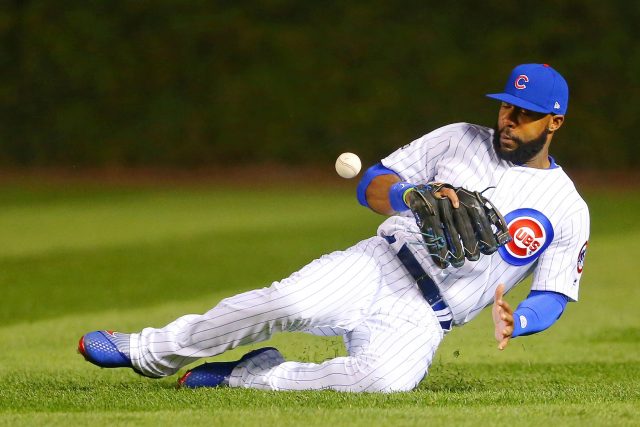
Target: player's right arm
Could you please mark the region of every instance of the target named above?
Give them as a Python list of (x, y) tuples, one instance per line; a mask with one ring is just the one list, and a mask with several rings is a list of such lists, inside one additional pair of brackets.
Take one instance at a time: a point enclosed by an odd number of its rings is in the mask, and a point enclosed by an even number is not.
[[(458, 123), (437, 129), (398, 149), (365, 172), (358, 186), (358, 200), (360, 204), (384, 215), (390, 215), (408, 210), (404, 199), (405, 191), (415, 184), (426, 184), (432, 181), (436, 175), (438, 161), (448, 151), (455, 150), (460, 140), (471, 131), (478, 132), (475, 126), (465, 123)], [(459, 205), (455, 192), (442, 189), (441, 194), (451, 199), (454, 206)]]
[[(394, 171), (385, 167), (381, 164), (376, 164), (368, 169), (359, 183), (357, 191), (358, 201), (363, 205), (382, 215), (390, 215), (407, 210), (408, 206), (405, 197), (408, 191), (412, 189), (415, 185), (412, 183), (402, 181), (401, 177)], [(459, 204), (456, 192), (448, 188), (444, 188), (438, 192), (443, 196), (451, 199), (455, 208)]]
[(367, 207), (380, 214), (387, 215), (391, 215), (395, 212), (390, 200), (390, 190), (392, 186), (402, 181), (399, 175), (394, 171), (385, 167), (380, 162), (367, 169), (360, 181), (357, 188), (357, 199), (361, 205)]
[(375, 212), (384, 215), (391, 215), (395, 212), (391, 205), (389, 195), (390, 188), (395, 184), (401, 182), (400, 177), (394, 173), (389, 173), (387, 174), (379, 175), (372, 179), (368, 184), (364, 182), (364, 197), (366, 201), (366, 205)]

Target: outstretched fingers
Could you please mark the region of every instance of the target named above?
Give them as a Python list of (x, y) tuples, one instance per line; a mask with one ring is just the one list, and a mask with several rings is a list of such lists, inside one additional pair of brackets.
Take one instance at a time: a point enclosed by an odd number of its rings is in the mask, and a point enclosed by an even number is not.
[(500, 284), (496, 289), (495, 293), (494, 302), (492, 309), (492, 314), (495, 330), (495, 337), (498, 342), (498, 349), (503, 350), (507, 345), (512, 335), (514, 322), (513, 317), (513, 311), (510, 305), (503, 299), (504, 291), (504, 285)]

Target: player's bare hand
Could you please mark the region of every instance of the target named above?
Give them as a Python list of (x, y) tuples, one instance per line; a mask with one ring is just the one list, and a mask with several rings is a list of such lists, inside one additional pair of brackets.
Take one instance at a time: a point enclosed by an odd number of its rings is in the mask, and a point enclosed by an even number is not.
[(451, 202), (451, 203), (454, 208), (458, 208), (459, 206), (459, 199), (454, 188), (443, 187), (433, 194), (435, 195), (434, 196), (442, 198), (448, 198)]
[(492, 309), (492, 313), (495, 329), (495, 337), (498, 342), (498, 349), (503, 350), (507, 345), (512, 335), (514, 328), (514, 324), (513, 311), (509, 304), (503, 299), (504, 291), (504, 285), (500, 284), (496, 289), (494, 301)]

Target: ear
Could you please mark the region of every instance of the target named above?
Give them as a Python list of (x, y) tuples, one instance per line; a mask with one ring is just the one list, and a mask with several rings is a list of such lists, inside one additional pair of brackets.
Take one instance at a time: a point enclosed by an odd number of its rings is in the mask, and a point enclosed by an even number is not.
[(562, 125), (564, 121), (564, 115), (552, 115), (548, 125), (548, 129), (550, 132), (554, 132), (559, 129)]

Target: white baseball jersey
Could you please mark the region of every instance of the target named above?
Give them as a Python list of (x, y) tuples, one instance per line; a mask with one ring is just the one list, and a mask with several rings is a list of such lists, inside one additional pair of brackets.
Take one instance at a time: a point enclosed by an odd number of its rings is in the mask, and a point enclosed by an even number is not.
[(513, 241), (491, 256), (483, 255), (475, 262), (466, 261), (460, 269), (450, 267), (444, 270), (437, 267), (424, 247), (420, 245), (419, 231), (411, 214), (391, 217), (379, 227), (379, 235), (394, 235), (396, 250), (406, 243), (438, 286), (444, 299), (453, 312), (454, 324), (460, 325), (472, 319), (485, 307), (492, 303), (496, 287), (503, 282), (507, 291), (533, 272), (532, 289), (559, 292), (576, 301), (589, 232), (589, 215), (587, 206), (564, 171), (553, 162), (550, 169), (540, 169), (517, 166), (498, 158), (492, 145), (493, 129), (465, 123), (457, 123), (440, 128), (401, 148), (383, 160), (382, 164), (398, 173), (404, 181), (416, 184), (442, 182), (482, 192), (506, 218)]
[[(438, 315), (459, 325), (474, 317), (482, 308), (491, 303), (497, 284), (504, 283), (508, 290), (530, 273), (534, 274), (533, 289), (558, 291), (576, 300), (588, 234), (589, 217), (586, 206), (561, 168), (542, 170), (514, 166), (497, 158), (492, 147), (490, 129), (468, 124), (455, 124), (436, 130), (397, 151), (382, 161), (407, 181), (418, 184), (437, 180), (477, 191), (495, 187), (484, 193), (506, 217), (514, 240), (509, 246), (490, 256), (483, 256), (476, 262), (466, 262), (462, 268), (439, 270), (419, 243), (418, 229), (412, 216), (392, 216), (379, 227), (379, 235), (363, 241), (343, 251), (334, 252), (315, 260), (290, 276), (267, 287), (227, 298), (204, 314), (183, 316), (162, 328), (147, 328), (131, 336), (130, 355), (135, 369), (149, 376), (166, 376), (199, 359), (216, 355), (238, 346), (266, 340), (275, 332), (302, 331), (320, 335), (343, 335), (348, 355), (317, 363), (286, 361), (275, 349), (247, 359), (232, 371), (229, 386), (277, 390), (331, 389), (341, 391), (400, 391), (413, 389), (425, 375), (444, 334)], [(406, 243), (435, 281), (451, 310), (434, 311), (424, 298), (412, 276), (395, 254)], [(391, 245), (383, 236), (392, 236), (397, 240)]]

